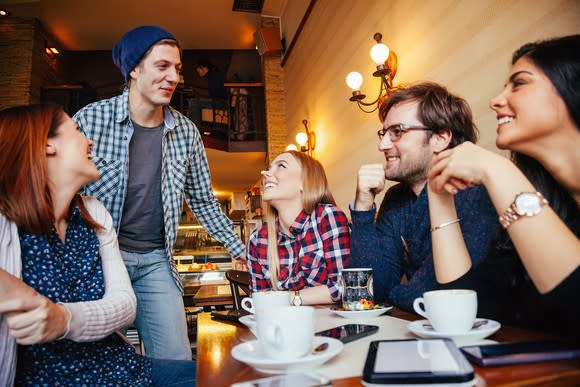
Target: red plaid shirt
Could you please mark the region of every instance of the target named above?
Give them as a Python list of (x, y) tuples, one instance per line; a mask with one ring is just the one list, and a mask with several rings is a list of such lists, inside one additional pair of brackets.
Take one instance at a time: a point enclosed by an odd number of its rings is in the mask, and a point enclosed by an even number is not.
[[(328, 204), (319, 204), (310, 215), (302, 211), (289, 229), (291, 236), (281, 232), (277, 223), (278, 237), (278, 252), (280, 260), (279, 289), (295, 290), (322, 285), (327, 285), (333, 300), (338, 301), (341, 297), (339, 286), (339, 272), (350, 263), (350, 241), (348, 221), (345, 213), (335, 206)], [(252, 291), (256, 291), (272, 289), (267, 256), (267, 224), (263, 225), (251, 234), (248, 244), (248, 259)]]

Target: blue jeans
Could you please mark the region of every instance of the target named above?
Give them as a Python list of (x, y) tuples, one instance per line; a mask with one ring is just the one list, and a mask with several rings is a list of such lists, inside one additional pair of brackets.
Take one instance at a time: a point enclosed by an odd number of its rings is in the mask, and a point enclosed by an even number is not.
[(196, 384), (196, 362), (193, 361), (179, 360), (152, 359), (152, 377), (154, 386), (189, 387), (194, 387)]
[(181, 292), (175, 282), (164, 250), (160, 249), (145, 253), (137, 253), (120, 251), (127, 268), (137, 299), (137, 311), (135, 324), (145, 347), (145, 355), (150, 358), (180, 360), (192, 360), (190, 343), (187, 333), (187, 326), (183, 300)]

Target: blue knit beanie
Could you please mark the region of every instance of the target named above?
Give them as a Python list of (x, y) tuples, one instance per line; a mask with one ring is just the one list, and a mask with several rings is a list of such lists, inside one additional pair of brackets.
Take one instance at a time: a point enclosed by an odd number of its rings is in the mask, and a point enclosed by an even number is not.
[(114, 47), (112, 53), (113, 60), (115, 64), (121, 71), (126, 81), (128, 80), (129, 74), (138, 64), (146, 52), (156, 43), (161, 40), (166, 39), (177, 40), (171, 33), (157, 26), (140, 26), (124, 34)]

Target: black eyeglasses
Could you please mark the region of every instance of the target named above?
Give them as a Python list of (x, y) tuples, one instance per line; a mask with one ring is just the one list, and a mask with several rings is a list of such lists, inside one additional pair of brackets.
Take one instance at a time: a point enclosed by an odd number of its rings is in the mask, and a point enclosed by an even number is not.
[(397, 125), (392, 125), (387, 128), (382, 128), (377, 131), (377, 135), (381, 141), (386, 133), (388, 133), (389, 137), (392, 142), (396, 142), (401, 138), (403, 134), (411, 130), (424, 130), (431, 131), (434, 130), (426, 126), (421, 125), (417, 125), (395, 124)]

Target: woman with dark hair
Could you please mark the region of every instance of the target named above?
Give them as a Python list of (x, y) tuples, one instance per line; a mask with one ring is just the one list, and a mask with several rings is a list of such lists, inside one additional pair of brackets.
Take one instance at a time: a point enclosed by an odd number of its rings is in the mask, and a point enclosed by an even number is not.
[(152, 359), (137, 355), (131, 345), (114, 332), (134, 321), (136, 309), (136, 299), (124, 264), (121, 258), (111, 216), (97, 199), (77, 195), (82, 186), (99, 178), (99, 173), (91, 158), (92, 143), (78, 131), (77, 125), (61, 108), (54, 105), (33, 105), (0, 110), (0, 386), (11, 386), (14, 378), (17, 385), (167, 385), (193, 385), (195, 381), (195, 362)]
[(294, 304), (322, 304), (340, 301), (339, 280), (339, 272), (348, 265), (350, 258), (350, 243), (348, 221), (345, 214), (338, 208), (330, 191), (324, 170), (320, 162), (303, 153), (294, 151), (286, 151), (276, 157), (262, 176), (263, 194), (262, 199), (265, 203), (265, 224), (253, 232), (249, 240), (247, 257), (251, 280), (251, 291), (272, 290), (295, 291)]
[[(447, 287), (477, 289), (480, 315), (498, 319), (505, 323), (542, 329), (579, 337), (580, 314), (575, 301), (580, 293), (580, 209), (580, 47), (580, 34), (525, 45), (515, 52), (508, 80), (502, 92), (491, 100), (491, 107), (497, 114), (498, 124), (496, 144), (499, 148), (512, 150), (512, 161), (469, 143), (441, 153), (434, 161), (429, 176), (429, 196), (435, 269), (438, 282)], [(478, 269), (473, 270), (458, 224), (443, 226), (456, 217), (452, 194), (473, 184), (484, 184), (491, 198), (507, 235)]]

